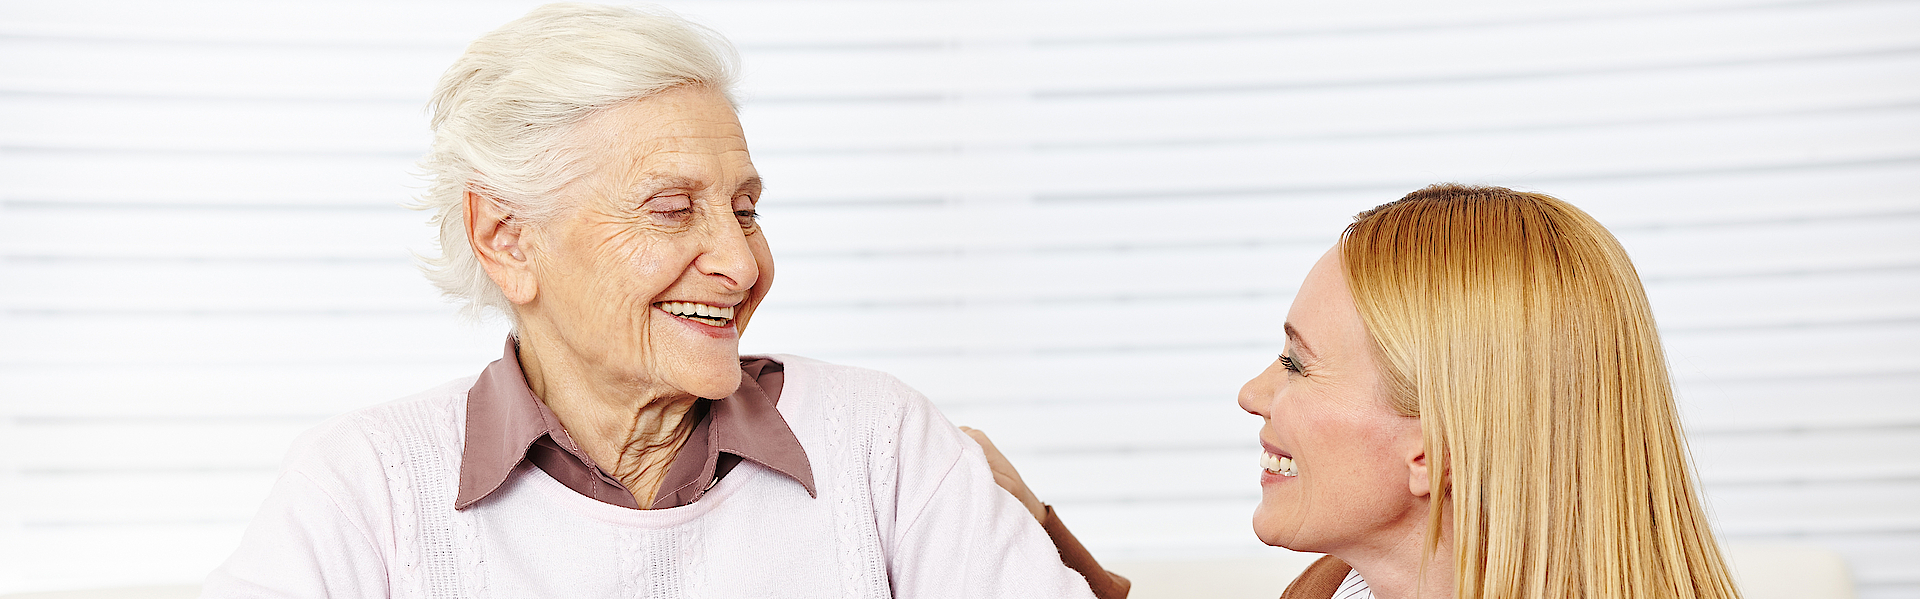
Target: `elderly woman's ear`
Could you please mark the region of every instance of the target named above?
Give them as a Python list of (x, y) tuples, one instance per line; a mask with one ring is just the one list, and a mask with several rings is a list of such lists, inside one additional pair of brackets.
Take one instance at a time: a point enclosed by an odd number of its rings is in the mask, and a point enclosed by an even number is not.
[(531, 268), (524, 226), (515, 220), (494, 200), (469, 190), (465, 197), (465, 223), (471, 248), (481, 265), (508, 300), (515, 304), (526, 304), (535, 298), (538, 290)]

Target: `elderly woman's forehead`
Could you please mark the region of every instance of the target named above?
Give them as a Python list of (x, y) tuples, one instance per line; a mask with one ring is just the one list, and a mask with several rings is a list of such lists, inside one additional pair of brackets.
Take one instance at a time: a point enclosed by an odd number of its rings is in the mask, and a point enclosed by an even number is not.
[(713, 92), (671, 90), (658, 95), (611, 106), (578, 124), (566, 144), (597, 169), (615, 169), (626, 172), (631, 185), (707, 185), (726, 182), (707, 180), (719, 178), (744, 179), (754, 175), (744, 133), (726, 100)]

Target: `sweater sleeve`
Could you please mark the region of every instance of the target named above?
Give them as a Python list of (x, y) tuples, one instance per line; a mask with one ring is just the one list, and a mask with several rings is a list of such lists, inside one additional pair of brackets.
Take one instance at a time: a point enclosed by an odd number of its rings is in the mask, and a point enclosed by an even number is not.
[(385, 552), (381, 551), (363, 517), (356, 517), (339, 484), (329, 473), (329, 450), (348, 449), (331, 453), (335, 456), (358, 453), (339, 445), (341, 435), (310, 434), (296, 445), (295, 455), (304, 454), (304, 459), (292, 459), (247, 529), (237, 550), (204, 581), (202, 599), (247, 598), (373, 599), (390, 597)]
[(1019, 502), (995, 483), (981, 449), (942, 416), (921, 395), (901, 385), (910, 400), (898, 430), (897, 507), (888, 550), (888, 573), (895, 597), (905, 599), (995, 597), (1000, 598), (1093, 598), (1086, 579), (1065, 565), (1045, 531)]
[(205, 580), (202, 598), (387, 598), (386, 574), (381, 555), (361, 527), (353, 524), (320, 488), (300, 473), (291, 472), (283, 476), (247, 530), (237, 551)]

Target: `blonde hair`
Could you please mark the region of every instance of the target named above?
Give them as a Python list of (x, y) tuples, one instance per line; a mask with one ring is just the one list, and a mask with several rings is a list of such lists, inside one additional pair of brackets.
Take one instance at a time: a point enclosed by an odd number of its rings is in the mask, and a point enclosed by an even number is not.
[(470, 191), (495, 203), (520, 223), (539, 224), (567, 208), (552, 200), (559, 190), (586, 172), (579, 160), (584, 149), (568, 147), (575, 125), (607, 108), (683, 86), (700, 86), (730, 95), (739, 58), (723, 37), (660, 8), (644, 9), (565, 3), (545, 5), (475, 40), (440, 78), (430, 105), (434, 142), (422, 165), (432, 183), (413, 208), (433, 211), (432, 221), (439, 231), (439, 256), (422, 256), (422, 271), (447, 296), (464, 302), (463, 313), (477, 317), (489, 306), (511, 317), (512, 306), (485, 272), (468, 245), (465, 217), (465, 194)]
[(1358, 215), (1343, 235), (1341, 251), (1353, 299), (1381, 357), (1395, 410), (1420, 419), (1436, 496), (1428, 525), (1429, 552), (1437, 548), (1443, 517), (1450, 518), (1458, 598), (1547, 597), (1601, 599), (1738, 597), (1695, 491), (1660, 341), (1640, 280), (1621, 245), (1589, 215), (1554, 197), (1499, 188), (1435, 185)]

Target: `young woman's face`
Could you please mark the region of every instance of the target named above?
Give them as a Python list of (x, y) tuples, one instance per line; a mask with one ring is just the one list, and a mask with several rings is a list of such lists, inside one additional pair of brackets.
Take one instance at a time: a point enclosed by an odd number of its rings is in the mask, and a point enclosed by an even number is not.
[(1424, 453), (1419, 418), (1400, 415), (1389, 406), (1385, 376), (1350, 293), (1337, 246), (1316, 263), (1301, 286), (1287, 317), (1285, 351), (1281, 358), (1241, 388), (1239, 406), (1267, 421), (1260, 434), (1264, 450), (1260, 480), (1263, 497), (1253, 516), (1253, 529), (1263, 542), (1296, 550), (1330, 553), (1365, 544), (1370, 539), (1394, 535), (1408, 525), (1423, 526), (1426, 518)]

